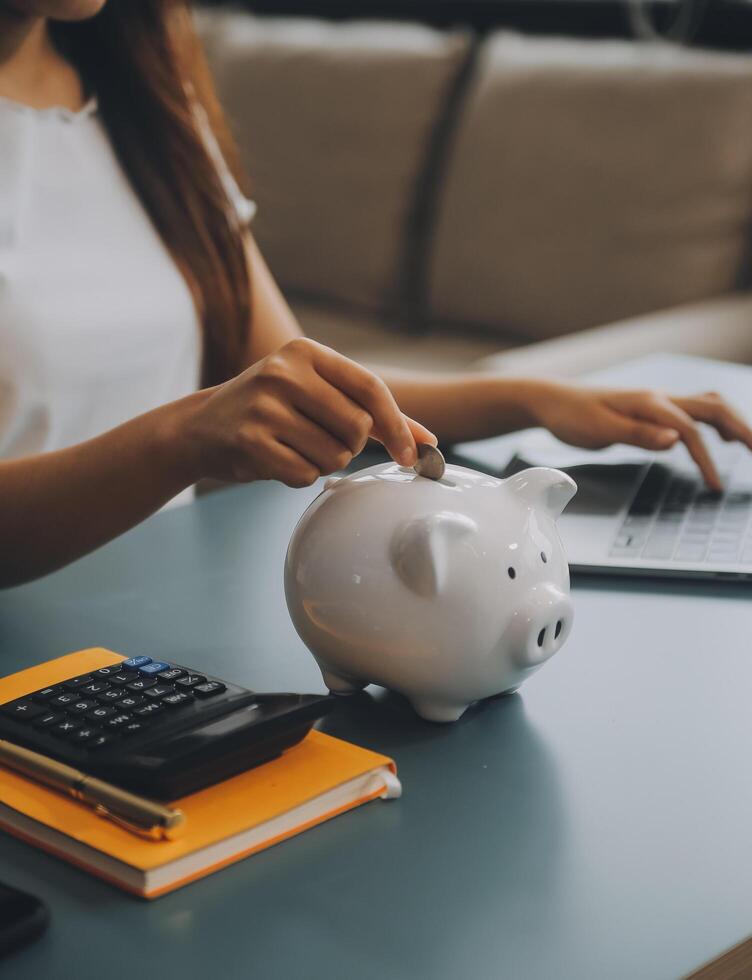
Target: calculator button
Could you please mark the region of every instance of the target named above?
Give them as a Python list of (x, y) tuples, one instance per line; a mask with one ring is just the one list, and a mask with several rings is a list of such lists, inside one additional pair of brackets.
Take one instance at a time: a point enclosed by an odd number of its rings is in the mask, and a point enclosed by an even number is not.
[(93, 727), (87, 726), (82, 727), (72, 733), (71, 740), (76, 743), (81, 743), (88, 742), (99, 734), (99, 730)]
[(145, 697), (152, 699), (161, 699), (164, 695), (173, 693), (174, 689), (171, 685), (157, 684), (145, 692)]
[(62, 692), (63, 688), (59, 685), (54, 685), (56, 686), (47, 687), (31, 695), (32, 700), (39, 703), (45, 703), (58, 694)]
[(111, 684), (119, 686), (124, 686), (137, 679), (138, 675), (135, 671), (122, 671), (109, 677), (109, 680)]
[(96, 695), (102, 693), (107, 690), (112, 686), (107, 682), (103, 680), (96, 680), (83, 686), (80, 692), (87, 694)]
[(54, 734), (65, 737), (72, 735), (76, 730), (83, 726), (80, 721), (70, 718), (66, 718), (61, 722), (51, 727), (50, 731)]
[(80, 700), (75, 693), (69, 692), (65, 692), (53, 698), (49, 703), (49, 705), (61, 708), (67, 710), (70, 706), (72, 704), (79, 700)]
[(22, 721), (34, 719), (49, 710), (41, 705), (37, 705), (25, 699), (20, 699), (2, 707), (2, 712), (16, 719)]
[(34, 719), (33, 723), (35, 727), (42, 728), (47, 727), (60, 721), (65, 717), (62, 713), (47, 710), (35, 719)]
[(156, 675), (170, 667), (169, 663), (158, 661), (153, 661), (139, 668), (139, 672), (141, 675), (150, 676)]
[(186, 676), (177, 681), (177, 685), (183, 688), (191, 688), (199, 684), (202, 684), (206, 682), (206, 677), (198, 674), (188, 673)]
[(62, 686), (67, 690), (74, 691), (93, 680), (93, 678), (91, 674), (84, 675), (72, 678), (64, 682)]
[(136, 670), (153, 662), (150, 657), (144, 656), (137, 656), (135, 657), (124, 660), (121, 664), (122, 669), (127, 670)]
[(103, 734), (99, 734), (92, 738), (86, 744), (87, 749), (98, 749), (106, 745), (111, 742), (112, 738), (111, 736)]
[(138, 717), (148, 717), (157, 713), (163, 709), (161, 704), (157, 702), (152, 702), (143, 705), (134, 712)]
[(125, 697), (128, 692), (120, 688), (115, 687), (108, 690), (97, 696), (98, 701), (103, 704), (110, 704), (116, 702)]
[(120, 713), (109, 719), (106, 723), (107, 728), (113, 730), (119, 730), (125, 727), (131, 720), (131, 715), (126, 713)]
[(180, 668), (172, 667), (159, 673), (158, 677), (162, 680), (173, 682), (184, 675), (187, 672)]
[(118, 710), (125, 710), (129, 711), (136, 708), (145, 702), (145, 698), (139, 695), (131, 694), (127, 694), (126, 696), (122, 697), (118, 703)]
[(124, 735), (132, 735), (147, 730), (148, 725), (144, 721), (132, 720), (123, 726), (120, 730)]
[(193, 701), (192, 691), (177, 691), (167, 695), (162, 698), (162, 703), (167, 705), (170, 707), (176, 707)]
[(140, 693), (157, 684), (156, 678), (143, 677), (134, 680), (127, 685), (129, 691)]
[(193, 689), (195, 695), (200, 698), (206, 698), (226, 691), (226, 685), (223, 683), (215, 681), (211, 681), (206, 683), (198, 685)]
[(68, 707), (68, 711), (72, 712), (73, 714), (80, 715), (85, 713), (92, 709), (97, 707), (97, 702), (93, 700), (80, 699), (72, 703)]
[(99, 669), (93, 672), (93, 676), (96, 678), (100, 678), (107, 679), (116, 674), (122, 672), (122, 664), (118, 663), (110, 666)]
[(101, 723), (118, 713), (119, 707), (100, 705), (95, 707), (87, 713), (87, 717), (89, 720)]

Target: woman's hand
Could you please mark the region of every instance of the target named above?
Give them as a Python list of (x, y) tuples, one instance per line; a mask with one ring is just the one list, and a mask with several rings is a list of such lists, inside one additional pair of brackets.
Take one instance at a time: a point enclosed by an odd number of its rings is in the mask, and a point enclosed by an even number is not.
[(379, 440), (398, 463), (411, 467), (417, 459), (416, 442), (437, 443), (434, 434), (402, 414), (385, 383), (366, 369), (334, 351), (306, 338), (295, 339), (224, 384), (190, 397), (191, 409), (187, 426), (189, 451), (197, 477), (240, 482), (273, 479), (293, 487), (307, 486), (321, 476), (343, 468), (364, 448), (369, 437)]
[(589, 388), (555, 383), (541, 383), (541, 389), (535, 394), (533, 413), (537, 423), (549, 429), (555, 436), (570, 444), (590, 449), (603, 448), (614, 443), (625, 443), (652, 450), (666, 450), (682, 440), (701, 471), (708, 486), (715, 490), (721, 490), (721, 481), (700, 433), (698, 422), (704, 422), (715, 428), (725, 441), (739, 440), (752, 450), (752, 429), (719, 394), (712, 392), (689, 397), (674, 397), (660, 391)]

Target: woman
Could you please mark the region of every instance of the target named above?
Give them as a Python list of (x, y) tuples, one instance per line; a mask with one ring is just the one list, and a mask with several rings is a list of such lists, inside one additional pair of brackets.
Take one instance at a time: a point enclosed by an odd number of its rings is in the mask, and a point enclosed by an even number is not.
[(592, 390), (547, 382), (468, 377), (381, 379), (333, 351), (305, 340), (246, 228), (249, 210), (224, 162), (235, 160), (184, 2), (154, 0), (0, 0), (0, 557), (0, 585), (13, 584), (54, 569), (128, 529), (201, 478), (235, 481), (274, 479), (297, 488), (346, 465), (374, 436), (400, 464), (414, 463), (417, 441), (476, 439), (531, 425), (543, 425), (568, 442), (590, 448), (621, 442), (662, 450), (683, 439), (711, 487), (719, 484), (695, 422), (710, 422), (724, 437), (752, 444), (752, 431), (716, 394), (679, 399), (652, 392)]

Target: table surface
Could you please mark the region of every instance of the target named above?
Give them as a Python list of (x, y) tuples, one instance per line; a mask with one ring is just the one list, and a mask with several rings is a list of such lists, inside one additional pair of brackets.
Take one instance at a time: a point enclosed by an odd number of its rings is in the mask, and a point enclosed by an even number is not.
[[(514, 696), (478, 705), (452, 726), (436, 726), (415, 718), (403, 699), (376, 689), (342, 705), (325, 730), (394, 756), (405, 787), (402, 800), (371, 804), (151, 903), (139, 901), (10, 837), (0, 834), (0, 879), (43, 897), (53, 912), (47, 935), (0, 966), (16, 980), (100, 977), (161, 976), (166, 969), (182, 975), (295, 980), (494, 978), (601, 980), (678, 978), (752, 932), (752, 784), (748, 772), (752, 728), (749, 588), (745, 586), (582, 578), (574, 582), (575, 626), (567, 646)], [(220, 492), (156, 517), (90, 557), (32, 585), (0, 593), (0, 645), (3, 673), (95, 644), (190, 663), (254, 689), (323, 690), (318, 670), (292, 628), (284, 605), (282, 570), (285, 547), (296, 520), (316, 492), (261, 484)]]

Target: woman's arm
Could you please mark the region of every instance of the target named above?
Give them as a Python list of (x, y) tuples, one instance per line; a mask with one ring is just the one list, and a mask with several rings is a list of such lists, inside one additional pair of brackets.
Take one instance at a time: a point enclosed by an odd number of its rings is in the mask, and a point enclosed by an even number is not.
[[(532, 379), (510, 379), (479, 374), (428, 375), (391, 372), (382, 375), (405, 415), (420, 420), (445, 443), (485, 438), (532, 426), (544, 426), (564, 441), (587, 448), (602, 448), (614, 443), (626, 443), (653, 450), (669, 449), (679, 439), (683, 440), (710, 487), (720, 488), (719, 476), (701, 437), (697, 422), (705, 422), (716, 428), (725, 439), (739, 440), (752, 448), (752, 428), (715, 392), (680, 399), (655, 391), (597, 389)], [(300, 328), (275, 283), (255, 243), (248, 237), (253, 295), (253, 329), (251, 333), (250, 358), (262, 357), (300, 333)]]
[(697, 422), (710, 424), (728, 441), (737, 440), (752, 448), (752, 430), (745, 420), (715, 392), (687, 397), (674, 397), (660, 391), (598, 388), (533, 379), (509, 379), (480, 375), (467, 375), (463, 377), (425, 377), (394, 376), (385, 378), (402, 410), (420, 419), (436, 433), (440, 441), (468, 441), (531, 426), (543, 426), (564, 442), (589, 449), (600, 449), (615, 443), (624, 443), (655, 451), (670, 449), (679, 440), (684, 442), (710, 488), (720, 491), (721, 481), (700, 432)]
[(137, 418), (97, 438), (59, 451), (0, 463), (0, 587), (17, 584), (58, 568), (113, 538), (140, 522), (191, 483), (191, 466), (180, 442), (172, 436), (183, 407), (178, 402)]
[(359, 365), (314, 342), (297, 338), (223, 385), (199, 392), (145, 414), (87, 442), (57, 452), (0, 463), (0, 586), (9, 586), (46, 573), (90, 551), (141, 521), (181, 490), (204, 477), (233, 483), (272, 478), (295, 488), (309, 485), (321, 475), (344, 468), (372, 436), (380, 440), (397, 461), (408, 466), (416, 461), (416, 441), (437, 442), (430, 432), (402, 415), (385, 383)]
[(251, 287), (251, 309), (246, 360), (247, 367), (277, 350), (285, 344), (303, 335), (303, 331), (276, 283), (252, 236), (249, 233), (246, 237), (246, 249)]

